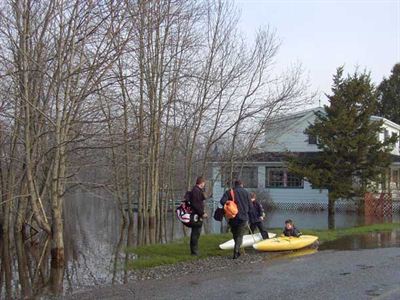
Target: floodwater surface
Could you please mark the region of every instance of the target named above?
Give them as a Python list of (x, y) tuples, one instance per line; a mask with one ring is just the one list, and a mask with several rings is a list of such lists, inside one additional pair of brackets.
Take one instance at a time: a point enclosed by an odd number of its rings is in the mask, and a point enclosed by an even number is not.
[(319, 250), (351, 250), (368, 249), (379, 248), (400, 247), (400, 230), (394, 230), (390, 232), (378, 232), (362, 234), (345, 236), (334, 241), (326, 242), (319, 246)]

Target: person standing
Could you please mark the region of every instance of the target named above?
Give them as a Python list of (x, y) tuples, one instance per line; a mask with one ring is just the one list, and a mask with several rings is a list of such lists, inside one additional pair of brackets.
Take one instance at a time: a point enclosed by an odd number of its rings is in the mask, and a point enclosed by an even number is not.
[(192, 211), (199, 216), (199, 222), (191, 228), (190, 245), (191, 255), (195, 255), (195, 256), (199, 255), (198, 243), (202, 228), (202, 219), (206, 218), (208, 217), (204, 210), (204, 201), (206, 198), (204, 191), (205, 185), (205, 179), (202, 177), (198, 177), (196, 180), (196, 184), (193, 188), (191, 192), (191, 203)]
[(240, 248), (242, 244), (244, 234), (248, 226), (249, 213), (252, 209), (252, 205), (249, 192), (243, 188), (243, 183), (239, 180), (234, 180), (234, 188), (233, 190), (235, 199), (233, 199), (229, 190), (225, 192), (220, 201), (220, 203), (222, 206), (229, 200), (235, 200), (238, 208), (238, 212), (236, 216), (228, 221), (233, 237), (235, 243), (233, 255), (233, 259), (237, 259), (240, 255)]
[(260, 232), (263, 239), (267, 239), (269, 238), (268, 233), (264, 226), (263, 221), (265, 217), (264, 208), (263, 210), (262, 204), (257, 201), (256, 198), (256, 193), (252, 192), (250, 194), (253, 208), (250, 212), (249, 214), (250, 222), (250, 230), (252, 235), (257, 227), (258, 228)]

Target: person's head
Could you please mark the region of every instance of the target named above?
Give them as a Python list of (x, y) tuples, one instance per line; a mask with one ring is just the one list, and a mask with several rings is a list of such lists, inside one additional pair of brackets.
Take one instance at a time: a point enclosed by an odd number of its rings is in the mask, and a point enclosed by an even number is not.
[(196, 181), (196, 185), (201, 188), (203, 189), (205, 186), (205, 179), (201, 176), (197, 178)]
[(289, 219), (285, 221), (285, 225), (286, 229), (287, 229), (289, 230), (293, 228), (293, 221), (290, 219)]
[(251, 192), (250, 195), (251, 200), (254, 202), (256, 199), (256, 193), (255, 192)]
[(241, 180), (237, 179), (235, 180), (234, 181), (234, 186), (235, 188), (239, 187), (243, 187), (243, 182)]

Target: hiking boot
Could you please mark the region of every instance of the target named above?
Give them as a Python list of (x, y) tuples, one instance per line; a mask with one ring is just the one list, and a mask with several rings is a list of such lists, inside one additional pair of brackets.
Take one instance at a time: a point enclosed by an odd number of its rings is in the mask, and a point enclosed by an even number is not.
[(234, 252), (233, 259), (238, 259), (240, 257), (241, 253), (239, 252), (235, 253)]

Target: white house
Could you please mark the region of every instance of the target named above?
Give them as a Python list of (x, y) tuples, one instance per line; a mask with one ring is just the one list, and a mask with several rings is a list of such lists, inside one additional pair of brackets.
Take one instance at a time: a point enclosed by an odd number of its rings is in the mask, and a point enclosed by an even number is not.
[[(305, 129), (315, 121), (315, 112), (319, 111), (323, 112), (323, 108), (315, 108), (278, 118), (272, 122), (262, 144), (260, 153), (252, 156), (250, 161), (241, 162), (234, 177), (240, 177), (248, 189), (256, 191), (271, 200), (277, 207), (286, 208), (307, 208), (326, 209), (328, 201), (328, 190), (313, 189), (308, 182), (290, 173), (285, 166), (285, 157), (288, 151), (296, 153), (300, 156), (307, 156), (319, 151), (314, 137), (305, 134)], [(216, 200), (220, 199), (225, 189), (223, 163), (215, 163), (213, 167), (213, 195)], [(391, 188), (399, 189), (400, 157), (400, 146), (398, 141), (392, 152), (391, 177)], [(396, 133), (400, 136), (400, 126), (384, 118), (373, 116), (371, 120), (383, 120), (383, 129), (379, 136), (381, 140)], [(349, 202), (337, 202), (337, 208), (348, 209)]]

